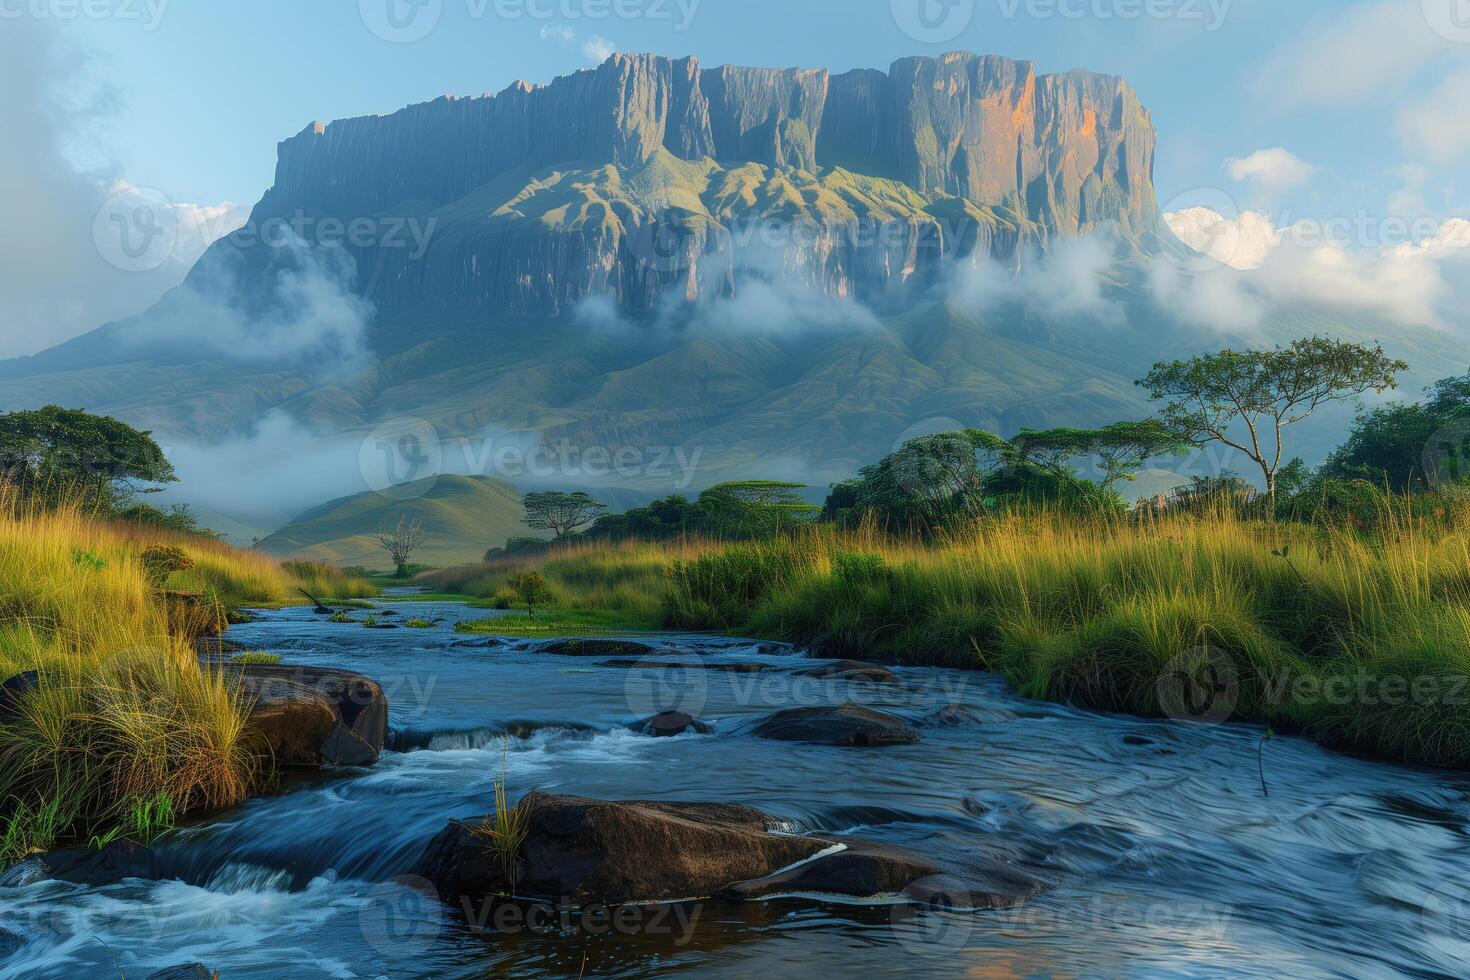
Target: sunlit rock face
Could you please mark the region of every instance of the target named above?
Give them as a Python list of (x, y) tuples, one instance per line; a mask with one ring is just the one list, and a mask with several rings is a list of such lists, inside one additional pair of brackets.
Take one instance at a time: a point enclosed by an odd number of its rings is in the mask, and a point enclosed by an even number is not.
[[(993, 259), (1015, 264), (1028, 247), (1105, 226), (1137, 241), (1160, 228), (1151, 176), (1156, 138), (1148, 114), (1126, 81), (1085, 72), (1038, 76), (1029, 61), (958, 53), (897, 61), (889, 71), (700, 67), (696, 59), (617, 54), (595, 69), (478, 98), (446, 97), (392, 113), (312, 125), (280, 145), (275, 184), (253, 211), (257, 227), (274, 218), (292, 220), (308, 240), (327, 226), (322, 219), (371, 219), (369, 234), (345, 242), (357, 261), (359, 289), (382, 307), (470, 308), (498, 316), (562, 316), (588, 295), (610, 295), (627, 312), (651, 311), (670, 301), (732, 294), (746, 276), (789, 279), (831, 295), (871, 301), (903, 297), (934, 282), (954, 263)], [(262, 263), (267, 250), (254, 250), (244, 261)]]

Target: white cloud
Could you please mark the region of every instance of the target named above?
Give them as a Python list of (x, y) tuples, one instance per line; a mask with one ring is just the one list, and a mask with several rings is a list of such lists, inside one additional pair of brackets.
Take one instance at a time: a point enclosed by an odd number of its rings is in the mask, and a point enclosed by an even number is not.
[(739, 283), (734, 296), (705, 298), (694, 311), (691, 326), (729, 334), (786, 336), (847, 331), (875, 331), (880, 329), (879, 321), (868, 308), (850, 298), (830, 296), (819, 290), (788, 279), (766, 280), (750, 279)]
[(1268, 216), (1250, 212), (1233, 221), (1202, 208), (1165, 216), (1180, 239), (1222, 262), (1222, 267), (1192, 275), (1161, 258), (1149, 272), (1154, 302), (1192, 322), (1220, 329), (1247, 330), (1258, 324), (1268, 308), (1293, 306), (1377, 317), (1402, 324), (1470, 332), (1470, 220), (1445, 220), (1434, 234), (1419, 242), (1370, 250), (1353, 250), (1338, 242), (1324, 239), (1317, 227), (1308, 223), (1277, 230)]
[(583, 43), (582, 49), (584, 56), (594, 64), (600, 64), (616, 53), (617, 48), (614, 42), (600, 36), (594, 36)]
[[(599, 35), (592, 35), (579, 45), (582, 54), (592, 65), (599, 65), (616, 53), (617, 48), (615, 43)], [(553, 42), (563, 47), (569, 47), (576, 43), (577, 32), (565, 24), (546, 24), (539, 31), (540, 40)]]
[[(142, 346), (178, 341), (222, 359), (261, 364), (300, 363), (337, 376), (367, 365), (366, 332), (375, 311), (372, 303), (354, 293), (355, 262), (343, 247), (311, 246), (299, 242), (279, 247), (257, 242), (250, 247), (267, 250), (268, 269), (245, 265), (252, 258), (243, 248), (216, 250), (204, 259), (182, 287), (171, 292), (147, 315), (131, 324), (122, 341)], [(271, 277), (263, 282), (262, 271)]]
[(598, 332), (613, 334), (626, 333), (632, 325), (621, 315), (615, 297), (609, 294), (592, 294), (584, 297), (574, 307), (572, 316), (575, 323)]
[(949, 283), (949, 297), (952, 302), (971, 309), (984, 310), (1011, 303), (1020, 303), (1053, 317), (1083, 316), (1109, 323), (1121, 320), (1122, 310), (1105, 296), (1104, 290), (1113, 262), (1113, 251), (1107, 239), (1099, 235), (1057, 239), (1049, 252), (1026, 257), (1016, 273), (987, 258), (978, 258), (973, 265), (958, 272)]
[[(1343, 105), (1404, 87), (1431, 61), (1451, 47), (1430, 26), (1424, 14), (1423, 0), (1379, 0), (1335, 10), (1313, 19), (1299, 37), (1277, 49), (1259, 76), (1259, 95), (1275, 103), (1301, 105)], [(1434, 3), (1459, 0), (1428, 0)]]
[[(33, 354), (111, 321), (138, 314), (179, 283), (210, 241), (244, 223), (246, 209), (232, 204), (205, 206), (172, 202), (122, 181), (111, 164), (92, 171), (76, 164), (74, 151), (97, 122), (116, 112), (108, 87), (88, 81), (90, 67), (84, 58), (64, 46), (43, 22), (23, 19), (7, 23), (0, 37), (0, 129), (7, 145), (0, 161), (0, 303), (0, 358)], [(94, 232), (100, 214), (106, 230), (106, 208), (129, 207), (133, 202), (151, 205), (153, 218), (169, 230), (171, 247), (136, 272), (120, 268)]]
[(1408, 151), (1425, 156), (1439, 163), (1450, 163), (1462, 158), (1470, 146), (1470, 65), (1449, 74), (1422, 100), (1406, 107), (1399, 113), (1397, 130)]
[(1258, 269), (1278, 243), (1279, 234), (1271, 217), (1260, 211), (1245, 211), (1232, 220), (1209, 208), (1196, 207), (1163, 214), (1165, 222), (1179, 239), (1197, 251), (1227, 266), (1237, 269)]
[(1284, 148), (1277, 147), (1259, 150), (1243, 158), (1232, 158), (1225, 161), (1226, 172), (1234, 181), (1251, 183), (1266, 195), (1276, 195), (1304, 184), (1318, 170), (1315, 166), (1302, 160)]

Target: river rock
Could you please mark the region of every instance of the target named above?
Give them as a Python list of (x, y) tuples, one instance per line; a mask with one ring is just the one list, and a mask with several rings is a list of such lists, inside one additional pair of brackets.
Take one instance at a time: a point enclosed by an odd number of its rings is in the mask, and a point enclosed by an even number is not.
[[(532, 792), (519, 805), (530, 808), (528, 833), (518, 859), (514, 895), (586, 905), (693, 899), (710, 896), (736, 883), (766, 877), (831, 846), (823, 840), (768, 833), (772, 820), (759, 810), (732, 804), (602, 801)], [(416, 872), (434, 884), (444, 902), (459, 909), (478, 907), (487, 897), (512, 890), (500, 860), (472, 830), (473, 824), (454, 820), (429, 844)]]
[(886, 667), (876, 664), (852, 660), (838, 660), (798, 671), (797, 675), (847, 681), (869, 681), (877, 683), (884, 683), (896, 681), (898, 676)]
[(537, 652), (551, 655), (577, 657), (641, 657), (655, 652), (651, 646), (640, 642), (624, 640), (600, 639), (565, 639), (544, 644), (537, 648)]
[(170, 967), (157, 971), (149, 975), (145, 980), (214, 980), (219, 974), (200, 963), (194, 962)]
[(848, 703), (838, 706), (818, 706), (787, 709), (770, 716), (755, 728), (754, 734), (765, 738), (825, 745), (870, 747), (914, 743), (921, 738), (902, 717)]
[(264, 737), (278, 764), (291, 766), (370, 765), (378, 760), (387, 729), (388, 704), (379, 685), (363, 676), (340, 670), (270, 665), (247, 665), (238, 669), (241, 692), (252, 704), (250, 724)]
[(93, 847), (76, 847), (53, 851), (38, 857), (45, 877), (90, 886), (110, 885), (131, 878), (153, 880), (162, 876), (161, 865), (157, 856), (151, 849), (132, 841), (118, 840), (100, 849)]
[(660, 737), (676, 736), (689, 732), (697, 734), (708, 734), (713, 730), (710, 726), (685, 713), (676, 711), (666, 711), (636, 723), (631, 727), (637, 733)]
[(720, 897), (742, 900), (760, 899), (780, 895), (830, 895), (854, 898), (899, 897), (918, 903), (956, 909), (1004, 908), (1019, 904), (1045, 891), (1048, 885), (1017, 867), (984, 856), (969, 856), (958, 862), (944, 862), (912, 849), (846, 837), (833, 837), (831, 843), (843, 849), (767, 877), (733, 884)]
[[(802, 837), (768, 833), (773, 821), (758, 809), (728, 804), (600, 801), (532, 792), (520, 804), (530, 807), (528, 835), (519, 857), (514, 892), (519, 897), (582, 905), (687, 900), (715, 896), (737, 900), (758, 900), (780, 895), (823, 895), (920, 903), (959, 909), (1008, 907), (1045, 892), (1048, 884), (1020, 868), (986, 856), (969, 854), (945, 861), (905, 848), (840, 836)], [(453, 821), (429, 844), (416, 872), (434, 884), (444, 902), (462, 911), (478, 910), (488, 898), (512, 891), (500, 860), (466, 822)], [(741, 873), (746, 868), (761, 868), (754, 876)]]

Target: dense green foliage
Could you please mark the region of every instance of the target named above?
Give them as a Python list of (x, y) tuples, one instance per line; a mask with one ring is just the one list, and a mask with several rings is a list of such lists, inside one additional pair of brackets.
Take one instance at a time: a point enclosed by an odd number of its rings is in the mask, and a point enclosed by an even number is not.
[(1155, 401), (1163, 401), (1162, 422), (1167, 428), (1197, 443), (1218, 442), (1246, 455), (1260, 470), (1268, 497), (1274, 502), (1278, 491), (1278, 471), (1289, 458), (1285, 452), (1285, 429), (1308, 418), (1324, 404), (1395, 387), (1397, 375), (1408, 370), (1408, 363), (1386, 356), (1381, 346), (1345, 342), (1323, 337), (1309, 337), (1278, 349), (1221, 352), (1157, 364), (1139, 383)]
[(124, 503), (135, 493), (156, 490), (158, 485), (176, 480), (175, 471), (149, 433), (140, 431), (111, 417), (50, 405), (37, 410), (0, 414), (0, 481), (15, 489), (24, 503), (41, 502), (54, 506), (65, 500), (108, 512)]
[(1399, 491), (1432, 489), (1431, 484), (1470, 481), (1470, 386), (1470, 373), (1460, 377), (1442, 380), (1431, 388), (1424, 403), (1394, 402), (1368, 410), (1356, 420), (1345, 443), (1330, 457), (1322, 469), (1323, 475), (1337, 479), (1362, 479)]

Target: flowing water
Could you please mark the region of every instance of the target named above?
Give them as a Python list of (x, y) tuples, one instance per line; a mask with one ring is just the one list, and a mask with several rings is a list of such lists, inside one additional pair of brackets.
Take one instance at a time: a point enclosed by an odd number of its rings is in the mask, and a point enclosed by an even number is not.
[[(284, 792), (176, 831), (157, 845), (171, 879), (89, 887), (34, 879), (24, 864), (0, 880), (0, 976), (142, 978), (154, 969), (197, 959), (229, 979), (256, 977), (646, 976), (670, 971), (698, 977), (803, 976), (1321, 977), (1464, 976), (1470, 969), (1470, 780), (1342, 757), (1300, 740), (1276, 738), (1262, 752), (1268, 797), (1257, 766), (1261, 730), (1243, 726), (1197, 727), (1098, 714), (1021, 700), (987, 674), (901, 668), (899, 685), (800, 679), (784, 670), (747, 674), (694, 670), (653, 674), (532, 652), (532, 644), (455, 635), (452, 622), (489, 614), (453, 604), (400, 605), (401, 610), (445, 619), (436, 629), (378, 631), (322, 621), (303, 608), (270, 613), (231, 631), (231, 640), (282, 653), (288, 663), (347, 667), (379, 680), (391, 699), (392, 748), (374, 768), (294, 778)], [(599, 798), (729, 801), (756, 805), (802, 831), (841, 832), (933, 851), (985, 851), (1044, 875), (1055, 887), (1020, 910), (973, 912), (788, 900), (647, 910), (615, 927), (564, 913), (515, 931), (478, 930), (428, 896), (410, 874), (426, 842), (451, 819), (486, 813), (503, 766), (512, 797), (532, 788)], [(924, 724), (920, 744), (878, 749), (818, 747), (758, 739), (747, 733), (757, 719), (783, 706), (851, 701), (883, 707), (920, 722), (951, 703), (969, 708), (956, 725)], [(799, 666), (795, 650), (726, 639), (668, 634), (651, 643), (706, 658)], [(715, 733), (653, 739), (629, 731), (629, 722), (671, 706), (699, 714)]]

